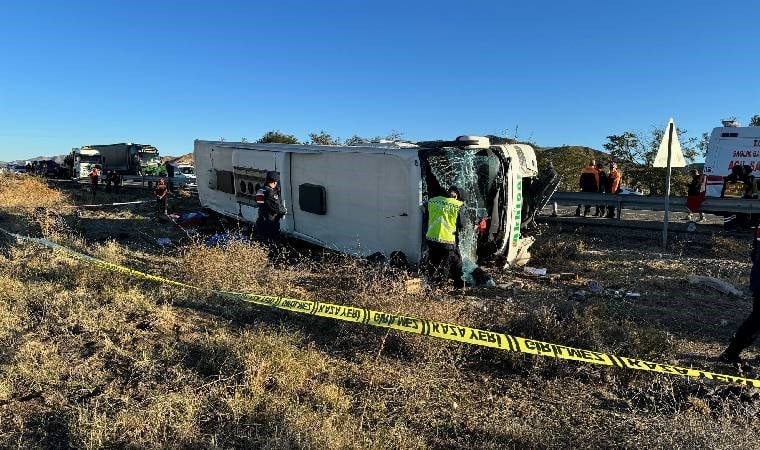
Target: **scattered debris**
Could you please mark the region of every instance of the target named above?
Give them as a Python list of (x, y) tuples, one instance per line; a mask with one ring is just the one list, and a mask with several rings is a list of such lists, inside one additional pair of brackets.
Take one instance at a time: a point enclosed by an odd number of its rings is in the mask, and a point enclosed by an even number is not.
[(573, 292), (572, 297), (572, 298), (577, 301), (584, 301), (587, 295), (587, 291), (581, 290), (580, 290)]
[(209, 217), (207, 213), (201, 212), (191, 212), (187, 213), (184, 213), (180, 215), (174, 214), (170, 214), (169, 217), (182, 227), (195, 227), (199, 226)]
[(545, 268), (535, 268), (527, 266), (525, 267), (524, 268), (524, 273), (531, 275), (531, 276), (542, 277), (547, 275), (547, 269)]
[(224, 232), (226, 233), (217, 233), (211, 236), (204, 242), (206, 246), (212, 247), (219, 246), (223, 246), (228, 244), (232, 242), (246, 242), (250, 241), (250, 238), (238, 232), (236, 233)]
[(597, 281), (592, 280), (587, 282), (587, 286), (590, 292), (597, 294), (601, 293), (604, 289), (602, 285), (602, 284)]
[(492, 287), (496, 286), (496, 284), (492, 277), (480, 267), (476, 267), (471, 274), (474, 282), (474, 286), (481, 287)]
[(170, 246), (173, 244), (170, 238), (166, 237), (162, 237), (157, 239), (157, 244), (161, 247), (165, 247)]
[(420, 292), (421, 290), (421, 282), (420, 278), (414, 278), (407, 280), (403, 283), (405, 284), (405, 289), (406, 293), (411, 294), (415, 294)]
[(742, 296), (741, 292), (728, 282), (713, 277), (693, 275), (689, 275), (688, 280), (690, 284), (701, 285), (723, 293), (738, 296)]

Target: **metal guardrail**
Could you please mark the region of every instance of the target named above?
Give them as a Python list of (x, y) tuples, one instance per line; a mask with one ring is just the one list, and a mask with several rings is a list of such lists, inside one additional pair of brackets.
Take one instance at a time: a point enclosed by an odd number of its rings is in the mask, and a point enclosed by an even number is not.
[(187, 178), (169, 178), (164, 176), (150, 175), (146, 175), (142, 176), (138, 175), (123, 175), (122, 178), (125, 181), (132, 181), (141, 182), (144, 187), (146, 184), (150, 187), (155, 183), (161, 178), (163, 178), (168, 181), (176, 185), (181, 186), (187, 186), (191, 184)]
[[(616, 207), (619, 215), (621, 209), (664, 211), (665, 197), (626, 195), (614, 195), (578, 192), (556, 192), (550, 201), (563, 205), (611, 205)], [(760, 199), (712, 198), (708, 196), (702, 204), (702, 212), (709, 213), (735, 213), (756, 214), (760, 213)], [(686, 197), (671, 197), (669, 202), (671, 210), (676, 211), (687, 212), (686, 205)]]

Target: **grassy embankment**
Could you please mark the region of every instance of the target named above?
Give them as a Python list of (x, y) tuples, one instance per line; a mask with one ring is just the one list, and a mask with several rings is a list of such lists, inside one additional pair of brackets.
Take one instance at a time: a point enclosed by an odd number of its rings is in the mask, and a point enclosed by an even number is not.
[[(5, 240), (0, 242), (0, 440), (2, 447), (191, 447), (422, 448), (426, 447), (541, 448), (623, 446), (752, 448), (759, 439), (757, 392), (695, 381), (511, 354), (364, 327), (269, 311), (196, 292), (143, 282), (88, 267), (61, 254)], [(330, 300), (475, 326), (582, 347), (677, 363), (692, 361), (705, 366), (748, 307), (744, 301), (720, 298), (709, 300), (683, 282), (685, 274), (714, 272), (738, 284), (747, 268), (741, 256), (724, 252), (729, 242), (713, 241), (675, 255), (663, 255), (638, 238), (590, 239), (564, 233), (544, 233), (536, 247), (536, 262), (552, 270), (578, 273), (576, 281), (558, 282), (520, 278), (511, 273), (496, 273), (501, 286), (455, 298), (445, 292), (410, 294), (404, 289), (405, 274), (393, 273), (338, 256), (308, 257), (275, 269), (268, 264), (266, 252), (255, 245), (234, 245), (222, 250), (191, 245), (170, 252), (139, 250), (113, 242), (93, 243), (80, 236), (76, 216), (66, 206), (73, 199), (31, 178), (0, 178), (0, 227), (9, 225), (71, 245), (105, 259), (196, 283), (201, 286)], [(636, 302), (612, 295), (573, 296), (592, 277), (610, 287), (643, 292)], [(714, 261), (729, 262), (716, 271)], [(730, 326), (714, 325), (724, 318)]]

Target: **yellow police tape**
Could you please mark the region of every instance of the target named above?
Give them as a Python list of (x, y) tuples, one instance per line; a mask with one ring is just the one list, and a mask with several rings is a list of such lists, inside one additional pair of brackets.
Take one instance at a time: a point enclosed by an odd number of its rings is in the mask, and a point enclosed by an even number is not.
[[(464, 326), (371, 310), (366, 308), (299, 299), (254, 294), (212, 290), (215, 294), (267, 307), (326, 318), (390, 329), (485, 347), (594, 364), (673, 375), (701, 378), (734, 385), (760, 388), (760, 380), (699, 370), (587, 350)], [(59, 250), (76, 259), (82, 260), (108, 270), (128, 275), (137, 278), (199, 291), (208, 291), (189, 284), (139, 271), (92, 257), (45, 239), (37, 239), (8, 232), (0, 228), (1, 231), (21, 241), (29, 241), (53, 249)]]

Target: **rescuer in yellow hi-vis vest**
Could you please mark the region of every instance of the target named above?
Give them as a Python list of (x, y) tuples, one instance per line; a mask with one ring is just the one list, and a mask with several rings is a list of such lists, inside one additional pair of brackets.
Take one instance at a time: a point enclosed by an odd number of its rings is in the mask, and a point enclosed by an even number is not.
[(463, 204), (461, 191), (458, 187), (453, 186), (447, 190), (446, 196), (439, 196), (429, 199), (427, 204), (428, 214), (428, 226), (426, 236), (428, 251), (428, 279), (431, 285), (441, 285), (449, 278), (453, 278), (455, 288), (459, 289), (464, 288), (462, 259), (458, 247), (459, 238), (458, 233), (462, 226), (462, 220), (460, 210)]

